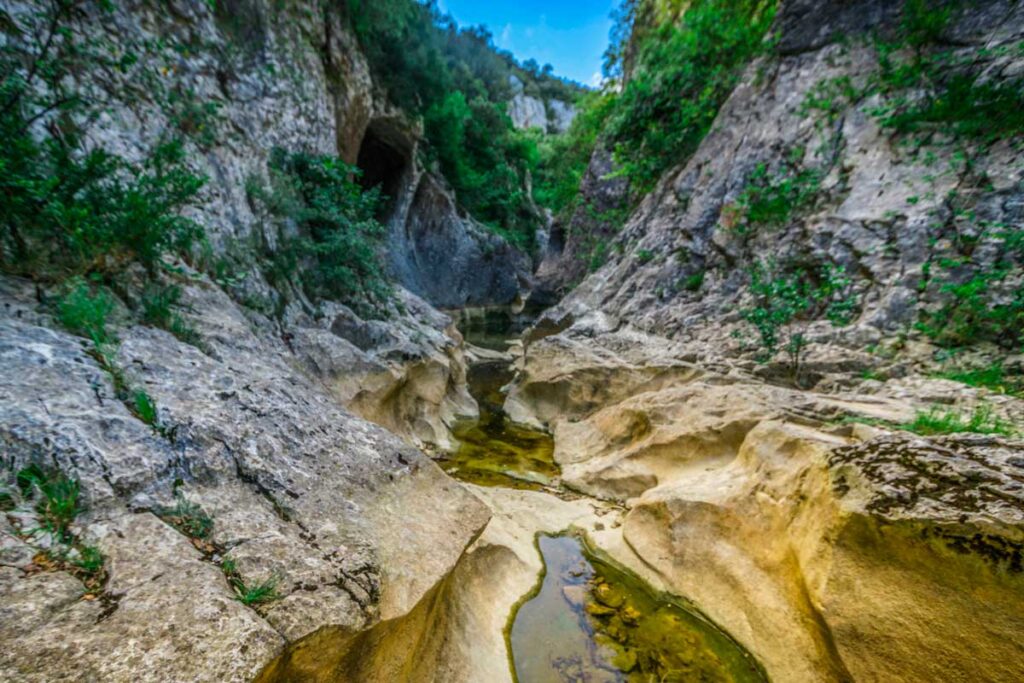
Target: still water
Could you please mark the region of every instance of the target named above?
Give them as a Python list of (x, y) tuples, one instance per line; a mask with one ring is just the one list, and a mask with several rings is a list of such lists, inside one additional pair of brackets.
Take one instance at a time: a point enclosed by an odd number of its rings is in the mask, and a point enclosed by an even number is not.
[(514, 616), (508, 639), (518, 683), (601, 683), (764, 682), (768, 680), (757, 662), (731, 638), (682, 602), (657, 592), (633, 574), (596, 556), (574, 535), (540, 536), (538, 542), (547, 569), (538, 593), (522, 604)]

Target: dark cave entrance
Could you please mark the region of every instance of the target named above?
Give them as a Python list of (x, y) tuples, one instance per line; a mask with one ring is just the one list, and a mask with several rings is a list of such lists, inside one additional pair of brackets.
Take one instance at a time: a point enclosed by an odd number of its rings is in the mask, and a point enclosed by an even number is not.
[(411, 146), (406, 135), (386, 121), (373, 121), (369, 126), (364, 135), (357, 158), (357, 166), (363, 171), (359, 182), (366, 190), (380, 186), (382, 198), (381, 206), (378, 212), (378, 219), (383, 220), (390, 216), (395, 207), (396, 200), (403, 190), (411, 157)]

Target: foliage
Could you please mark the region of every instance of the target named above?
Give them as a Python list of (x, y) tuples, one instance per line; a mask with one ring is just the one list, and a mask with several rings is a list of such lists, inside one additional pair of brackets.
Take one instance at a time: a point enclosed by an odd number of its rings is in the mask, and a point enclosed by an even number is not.
[(954, 3), (948, 0), (906, 0), (903, 10), (901, 30), (905, 39), (911, 46), (918, 48), (938, 42), (948, 24), (951, 17)]
[(114, 300), (105, 290), (91, 285), (79, 276), (66, 283), (65, 292), (58, 300), (56, 310), (59, 322), (70, 331), (91, 340), (96, 348), (103, 348), (115, 342), (115, 338), (108, 328), (108, 320), (114, 308)]
[(123, 64), (111, 62), (68, 27), (76, 2), (57, 0), (44, 13), (20, 15), (15, 31), (21, 39), (5, 41), (0, 51), (0, 133), (5, 141), (0, 153), (0, 270), (42, 279), (59, 280), (72, 274), (116, 273), (135, 260), (152, 272), (165, 253), (187, 250), (201, 232), (199, 226), (178, 212), (193, 199), (205, 180), (187, 169), (180, 141), (164, 138), (141, 163), (133, 163), (106, 150), (87, 144), (86, 126), (99, 109), (100, 103), (89, 101), (75, 86), (74, 74), (89, 69), (122, 69)]
[(274, 149), (270, 161), (270, 188), (250, 187), (255, 199), (281, 224), (282, 233), (287, 235), (288, 225), (298, 226), (298, 236), (284, 238), (283, 248), (279, 250), (279, 267), (285, 276), (297, 272), (307, 293), (315, 298), (333, 298), (348, 304), (363, 316), (381, 315), (393, 294), (376, 251), (385, 230), (375, 217), (379, 202), (379, 189), (365, 191), (356, 181), (360, 171), (336, 158)]
[(580, 186), (608, 117), (614, 109), (618, 96), (611, 92), (592, 92), (584, 95), (577, 102), (577, 114), (568, 130), (564, 134), (541, 136), (537, 141), (539, 159), (533, 176), (535, 200), (542, 206), (549, 209), (558, 217), (567, 218), (578, 206), (580, 199)]
[(852, 292), (852, 283), (841, 267), (827, 266), (809, 271), (803, 268), (794, 268), (787, 272), (777, 272), (775, 264), (758, 261), (753, 270), (750, 291), (754, 298), (753, 304), (741, 311), (741, 315), (757, 332), (762, 350), (761, 360), (766, 361), (772, 358), (781, 347), (788, 355), (794, 380), (798, 382), (802, 355), (807, 343), (802, 324), (824, 317), (835, 326), (844, 326), (850, 323), (859, 307), (859, 300)]
[(212, 519), (203, 511), (201, 507), (187, 500), (181, 493), (177, 491), (175, 506), (170, 508), (163, 508), (157, 511), (158, 515), (181, 533), (193, 539), (207, 539), (212, 534), (214, 523)]
[(878, 42), (880, 71), (860, 94), (860, 99), (876, 93), (881, 95), (881, 104), (870, 110), (883, 125), (900, 133), (931, 134), (937, 132), (957, 138), (991, 142), (1024, 133), (1024, 79), (1017, 77), (1002, 81), (992, 80), (972, 67), (978, 53), (951, 50), (938, 45), (959, 1), (931, 2), (924, 0), (908, 0), (904, 6), (901, 30), (895, 42)]
[(70, 527), (82, 509), (79, 482), (66, 476), (63, 472), (55, 470), (46, 470), (34, 464), (22, 469), (17, 473), (16, 480), (23, 496), (34, 497), (36, 501), (35, 510), (39, 515), (42, 528), (58, 540), (63, 542), (70, 539)]
[(452, 185), (460, 202), (476, 217), (500, 233), (520, 248), (528, 251), (533, 248), (534, 234), (540, 221), (525, 190), (525, 175), (537, 162), (536, 144), (529, 135), (512, 129), (503, 105), (478, 97), (469, 101), (461, 91), (454, 91), (428, 109), (424, 117), (426, 134), (431, 143), (430, 154), (436, 158), (446, 178)]
[(1007, 348), (1020, 348), (1024, 343), (1024, 282), (1013, 281), (1024, 269), (1024, 230), (1006, 225), (992, 226), (985, 225), (982, 234), (992, 238), (999, 258), (990, 266), (982, 266), (973, 262), (969, 256), (960, 261), (948, 259), (938, 263), (948, 271), (940, 288), (945, 303), (937, 310), (924, 313), (918, 325), (919, 329), (938, 343), (947, 346), (962, 346), (988, 340)]
[(721, 105), (732, 91), (748, 61), (763, 49), (763, 37), (774, 19), (775, 0), (700, 0), (691, 4), (679, 22), (666, 22), (639, 40), (635, 67), (625, 83), (614, 112), (609, 119), (608, 134), (615, 146), (616, 159), (621, 166), (620, 172), (630, 179), (636, 192), (643, 193), (651, 189), (665, 170), (692, 155), (710, 128)]
[(991, 406), (984, 404), (976, 407), (971, 413), (966, 415), (950, 410), (941, 411), (936, 408), (918, 412), (913, 421), (899, 425), (899, 428), (926, 436), (959, 433), (993, 434), (1007, 436), (1015, 435), (1016, 431), (1011, 424), (995, 415)]
[(772, 228), (786, 225), (797, 215), (813, 206), (820, 194), (821, 172), (815, 169), (804, 169), (794, 163), (788, 164), (779, 174), (771, 175), (763, 162), (756, 167), (729, 217), (732, 228), (741, 234), (751, 233), (762, 227)]

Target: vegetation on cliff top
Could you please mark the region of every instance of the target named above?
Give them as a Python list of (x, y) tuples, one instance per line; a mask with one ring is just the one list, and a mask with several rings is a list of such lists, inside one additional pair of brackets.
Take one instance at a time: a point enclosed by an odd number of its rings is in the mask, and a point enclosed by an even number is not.
[(552, 76), (551, 68), (528, 62), (522, 65), (494, 46), (491, 34), (482, 27), (459, 29), (452, 18), (441, 13), (435, 1), (421, 2), (414, 0), (346, 0), (341, 4), (377, 79), (385, 85), (391, 99), (410, 113), (424, 116), (428, 159), (436, 162), (454, 189), (459, 203), (477, 218), (524, 250), (533, 250), (535, 232), (542, 221), (528, 192), (528, 175), (538, 167), (536, 143), (530, 134), (515, 129), (505, 109), (515, 93), (512, 78), (520, 80), (527, 94), (572, 102), (581, 91), (580, 87)]
[(606, 85), (602, 92), (579, 100), (579, 115), (568, 133), (541, 146), (541, 164), (536, 179), (536, 199), (557, 214), (568, 215), (578, 207), (578, 188), (596, 146), (601, 145), (613, 152), (616, 165), (615, 176), (628, 178), (634, 203), (651, 190), (662, 175), (694, 153), (750, 60), (766, 48), (765, 37), (775, 14), (775, 0), (701, 0), (691, 3), (624, 0), (617, 14), (605, 65)]

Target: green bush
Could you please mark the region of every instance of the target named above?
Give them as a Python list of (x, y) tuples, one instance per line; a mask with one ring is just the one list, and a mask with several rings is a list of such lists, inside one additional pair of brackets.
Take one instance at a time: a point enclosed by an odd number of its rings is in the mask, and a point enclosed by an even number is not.
[(636, 47), (635, 66), (620, 95), (614, 113), (609, 117), (608, 133), (615, 146), (615, 153), (623, 174), (630, 179), (635, 191), (641, 195), (650, 190), (665, 171), (693, 154), (709, 130), (722, 104), (735, 87), (746, 64), (764, 49), (764, 36), (774, 19), (775, 0), (699, 0), (690, 4), (680, 21), (667, 22), (643, 35)]
[(77, 274), (116, 273), (135, 260), (152, 272), (166, 253), (186, 251), (201, 232), (198, 225), (180, 215), (180, 209), (192, 201), (205, 180), (188, 170), (179, 140), (163, 139), (142, 163), (136, 164), (86, 142), (86, 125), (100, 110), (77, 90), (78, 73), (105, 68), (119, 69), (69, 25), (77, 3), (59, 0), (42, 13), (20, 15), (12, 28), (23, 35), (37, 35), (38, 41), (5, 41), (0, 50), (0, 134), (5, 142), (0, 149), (0, 270), (39, 279), (58, 280)]
[(113, 334), (108, 328), (109, 318), (115, 307), (113, 298), (101, 288), (92, 286), (81, 277), (70, 280), (67, 284), (64, 293), (57, 301), (57, 316), (61, 324), (71, 332), (90, 339), (97, 349), (113, 344), (116, 340)]
[(741, 310), (741, 315), (757, 332), (761, 350), (760, 361), (769, 361), (781, 348), (787, 352), (794, 381), (799, 383), (802, 355), (807, 345), (803, 327), (811, 321), (825, 318), (835, 326), (844, 326), (850, 323), (860, 306), (859, 298), (854, 295), (851, 282), (841, 267), (828, 265), (810, 270), (798, 267), (781, 272), (772, 262), (758, 262), (752, 270), (750, 291), (754, 298), (753, 304)]
[(534, 249), (534, 236), (541, 219), (532, 208), (525, 187), (525, 175), (537, 162), (536, 144), (529, 135), (513, 129), (502, 104), (493, 103), (480, 97), (468, 100), (462, 92), (454, 91), (428, 109), (424, 117), (425, 129), (430, 145), (429, 153), (437, 159), (446, 178), (452, 185), (461, 204), (472, 214), (525, 251)]
[(549, 209), (557, 216), (567, 219), (577, 207), (581, 198), (580, 186), (608, 118), (614, 109), (618, 96), (612, 92), (590, 92), (577, 101), (577, 114), (567, 133), (539, 137), (537, 143), (539, 156), (537, 167), (534, 173), (534, 197), (540, 205)]
[(812, 207), (819, 198), (821, 190), (821, 172), (815, 169), (805, 169), (792, 164), (777, 174), (771, 175), (763, 162), (756, 167), (738, 201), (730, 218), (736, 231), (741, 234), (751, 233), (762, 227), (771, 228), (785, 226), (797, 216)]
[(270, 189), (250, 186), (254, 199), (265, 207), (270, 215), (282, 222), (282, 234), (292, 226), (297, 226), (299, 235), (283, 240), (283, 247), (277, 255), (277, 273), (286, 277), (296, 274), (309, 295), (319, 299), (326, 298), (336, 299), (349, 305), (362, 316), (382, 316), (392, 296), (392, 289), (379, 258), (378, 251), (385, 229), (375, 217), (379, 203), (379, 189), (365, 190), (355, 181), (360, 171), (334, 157), (288, 152), (276, 148), (270, 156)]
[[(962, 260), (940, 260), (938, 264), (943, 277), (939, 293), (943, 302), (937, 310), (923, 313), (917, 328), (940, 344), (946, 346), (964, 346), (983, 341), (990, 341), (1009, 349), (1021, 348), (1024, 343), (1024, 283), (1014, 283), (1012, 278), (1024, 269), (1024, 230), (1005, 225), (984, 227), (983, 233), (997, 246), (998, 260), (986, 266), (974, 263), (969, 257)], [(947, 267), (955, 269), (945, 273)]]

